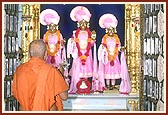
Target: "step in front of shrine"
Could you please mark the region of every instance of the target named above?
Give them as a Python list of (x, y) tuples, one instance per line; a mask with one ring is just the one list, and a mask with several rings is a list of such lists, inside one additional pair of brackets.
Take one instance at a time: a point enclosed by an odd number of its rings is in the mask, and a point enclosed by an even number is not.
[(74, 94), (70, 94), (68, 95), (68, 99), (65, 101), (63, 101), (64, 109), (66, 111), (129, 111), (131, 110), (130, 106), (128, 102), (128, 100), (138, 100), (139, 98), (137, 94), (126, 95), (117, 93), (101, 93), (97, 94), (82, 95)]

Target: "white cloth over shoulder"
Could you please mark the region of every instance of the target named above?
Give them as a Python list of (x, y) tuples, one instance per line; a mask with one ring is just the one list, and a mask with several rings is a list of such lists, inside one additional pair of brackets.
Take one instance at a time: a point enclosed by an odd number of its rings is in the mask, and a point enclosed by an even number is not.
[(104, 64), (107, 64), (108, 62), (108, 53), (106, 48), (101, 44), (98, 49), (98, 61), (100, 61)]
[(67, 58), (71, 58), (70, 57), (71, 54), (73, 58), (76, 59), (78, 56), (78, 49), (77, 49), (75, 41), (74, 42), (73, 38), (71, 38), (68, 40), (67, 47)]
[(131, 89), (130, 79), (127, 66), (126, 61), (125, 54), (124, 56), (124, 51), (121, 51), (121, 75), (120, 73), (121, 77), (121, 79), (120, 90), (119, 88), (120, 93), (125, 94), (126, 94), (130, 93)]

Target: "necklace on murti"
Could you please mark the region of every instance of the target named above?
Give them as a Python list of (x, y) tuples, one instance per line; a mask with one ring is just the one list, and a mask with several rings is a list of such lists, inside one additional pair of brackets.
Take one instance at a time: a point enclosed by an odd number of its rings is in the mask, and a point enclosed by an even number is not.
[(52, 33), (48, 30), (45, 35), (44, 37), (47, 47), (47, 52), (49, 56), (50, 54), (51, 58), (51, 63), (55, 63), (55, 58), (54, 57), (57, 53), (59, 50), (61, 46), (61, 40), (60, 35), (60, 31), (58, 30), (55, 32), (57, 36), (58, 40), (56, 44), (55, 43), (56, 50), (55, 48), (54, 52), (51, 52), (50, 48), (49, 47), (48, 43), (49, 37), (48, 39), (49, 35), (53, 34), (55, 33)]
[(103, 44), (102, 42), (103, 46), (107, 47), (106, 48), (108, 53), (108, 60), (110, 61), (110, 65), (113, 66), (114, 65), (114, 61), (116, 58), (118, 54), (118, 53), (119, 39), (117, 34), (115, 34), (114, 33), (113, 38), (115, 41), (115, 48), (113, 56), (112, 54), (111, 56), (110, 51), (107, 45), (107, 38), (109, 37), (108, 34), (105, 34), (103, 37)]
[(91, 35), (91, 31), (87, 28), (86, 30), (88, 34), (87, 44), (86, 51), (84, 54), (81, 52), (81, 48), (79, 44), (79, 40), (78, 36), (80, 31), (81, 31), (79, 27), (76, 31), (75, 36), (76, 36), (75, 40), (78, 51), (78, 55), (82, 63), (82, 65), (85, 65), (86, 60), (89, 55), (89, 52), (91, 48), (91, 41), (92, 43)]
[[(47, 53), (51, 56), (55, 56), (55, 53), (56, 55), (59, 50), (61, 45), (60, 31), (58, 30), (55, 32), (58, 38), (58, 40), (56, 44), (55, 45), (56, 49), (53, 51), (55, 52), (51, 52), (48, 44), (48, 41), (49, 37), (48, 39), (49, 35), (51, 35), (50, 31), (47, 31), (45, 35), (45, 39), (47, 46)], [(54, 34), (54, 33), (53, 32), (53, 34)]]

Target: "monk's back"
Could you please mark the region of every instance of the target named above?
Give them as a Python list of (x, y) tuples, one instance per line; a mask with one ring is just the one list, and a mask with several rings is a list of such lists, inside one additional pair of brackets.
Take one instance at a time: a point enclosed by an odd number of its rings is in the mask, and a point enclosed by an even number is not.
[[(38, 78), (38, 73), (41, 72), (42, 68), (42, 67), (47, 66), (49, 67), (51, 65), (45, 64), (46, 63), (42, 60), (40, 60), (35, 58), (33, 59), (32, 59), (28, 62), (19, 66), (17, 70), (18, 71), (20, 72), (16, 72), (17, 76), (17, 81), (19, 81), (19, 86), (17, 87), (19, 92), (16, 93), (18, 93), (18, 97), (20, 102), (18, 102), (22, 105), (27, 105), (23, 108), (26, 110), (32, 110), (33, 106), (33, 102), (36, 91), (37, 82)], [(44, 101), (44, 105), (46, 105), (46, 103), (48, 102)], [(43, 97), (46, 98), (48, 97)], [(48, 99), (43, 99), (46, 100)], [(47, 92), (46, 90), (45, 92)]]

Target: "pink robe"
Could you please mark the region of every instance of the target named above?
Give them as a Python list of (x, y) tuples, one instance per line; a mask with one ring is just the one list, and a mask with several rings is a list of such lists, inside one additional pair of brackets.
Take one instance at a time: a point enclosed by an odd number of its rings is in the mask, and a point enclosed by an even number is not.
[[(102, 44), (101, 44), (98, 49), (98, 58), (99, 64), (98, 73), (99, 79), (103, 80), (102, 81), (103, 87), (105, 83), (104, 84), (104, 79), (116, 79), (121, 78), (121, 82), (119, 91), (121, 92), (119, 93), (126, 94), (130, 93), (131, 89), (130, 80), (127, 66), (126, 61), (126, 59), (123, 51), (121, 51), (121, 59), (119, 62), (118, 55), (114, 61), (114, 66), (110, 65), (110, 60), (109, 62), (107, 48)], [(114, 39), (108, 39), (107, 37), (107, 47), (110, 48), (111, 46), (111, 49), (115, 48), (115, 44), (116, 44)], [(118, 50), (120, 50), (120, 43), (119, 45)], [(121, 60), (121, 64), (120, 62)]]
[[(102, 77), (103, 75), (102, 76), (103, 72), (101, 71), (98, 71), (97, 64), (97, 59), (96, 49), (94, 49), (94, 59), (95, 61), (96, 60), (95, 62), (94, 60), (94, 71), (93, 75), (92, 84), (92, 92), (100, 92), (101, 91), (102, 92), (106, 89), (104, 81), (104, 77)], [(102, 68), (101, 68), (102, 70), (104, 69)], [(98, 66), (101, 67), (103, 66)], [(100, 68), (98, 69), (100, 70)]]
[[(55, 62), (53, 64), (52, 61), (52, 56), (48, 54), (46, 60), (46, 61), (48, 64), (52, 64), (54, 67), (58, 67), (63, 61), (64, 60), (66, 60), (66, 55), (65, 46), (60, 45), (60, 47), (58, 51), (55, 55), (54, 58)], [(48, 43), (45, 44), (47, 44), (50, 45), (48, 44), (55, 45), (58, 43), (58, 37), (56, 33), (52, 33), (54, 34), (49, 34), (48, 38)], [(65, 71), (64, 72), (64, 76), (68, 76), (68, 70), (67, 70)], [(61, 32), (60, 35), (60, 41), (64, 40), (63, 39)], [(46, 43), (47, 41), (45, 41), (45, 37), (46, 33), (43, 38), (43, 39)]]
[[(105, 80), (106, 79), (118, 79), (120, 78), (121, 66), (120, 62), (118, 58), (118, 54), (116, 57), (114, 61), (114, 65), (113, 66), (110, 64), (110, 60), (108, 59), (108, 55), (107, 48), (101, 44), (98, 49), (98, 53), (99, 69), (99, 75), (101, 72), (101, 76), (103, 76)], [(107, 47), (112, 50), (116, 49), (115, 48), (116, 43), (115, 39), (107, 38)], [(120, 48), (120, 44), (119, 42), (118, 51)], [(103, 39), (102, 40), (103, 42)]]
[[(70, 54), (72, 56), (73, 60), (71, 70), (70, 68), (69, 74), (71, 77), (71, 82), (70, 86), (69, 93), (76, 93), (77, 89), (76, 84), (77, 86), (77, 84), (81, 77), (82, 78), (89, 78), (93, 76), (93, 64), (92, 53), (92, 49), (89, 50), (89, 55), (86, 60), (85, 64), (83, 65), (79, 56), (78, 53), (79, 52), (77, 47), (77, 43), (75, 41), (76, 37), (75, 34), (76, 30), (75, 32), (74, 30), (72, 38), (69, 39), (67, 45), (67, 57), (70, 58)], [(87, 43), (87, 40), (89, 36), (87, 32), (84, 31), (80, 31), (78, 35), (79, 41), (79, 43), (81, 39), (82, 41)], [(80, 50), (83, 55), (87, 51), (86, 48), (84, 49), (80, 49)], [(92, 48), (95, 43), (95, 41), (93, 41), (91, 42), (91, 46)], [(81, 45), (80, 48), (82, 47)]]
[(131, 90), (131, 85), (129, 75), (127, 66), (126, 61), (126, 59), (123, 50), (121, 53), (121, 77), (120, 90), (119, 88), (120, 93), (125, 94), (129, 94)]

